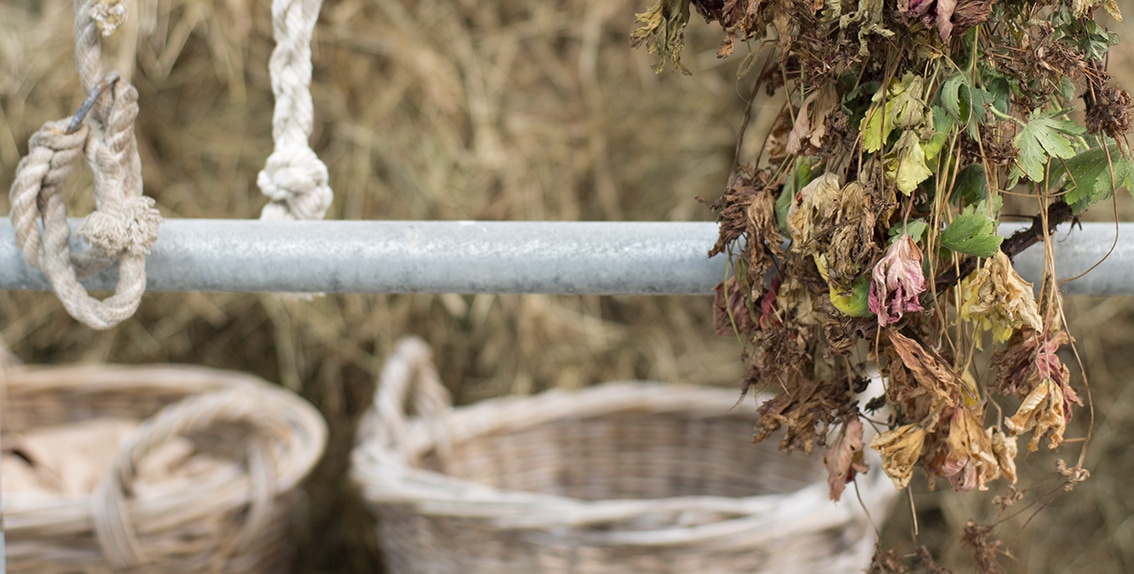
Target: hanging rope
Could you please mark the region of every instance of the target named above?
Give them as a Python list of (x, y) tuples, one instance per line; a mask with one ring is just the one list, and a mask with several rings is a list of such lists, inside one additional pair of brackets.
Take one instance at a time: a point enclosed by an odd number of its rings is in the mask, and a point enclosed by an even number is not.
[[(20, 248), (29, 264), (44, 272), (70, 316), (95, 329), (107, 329), (134, 315), (146, 286), (145, 257), (156, 238), (161, 219), (152, 199), (143, 195), (141, 165), (134, 133), (134, 123), (138, 113), (137, 90), (113, 72), (103, 77), (99, 35), (110, 35), (126, 15), (122, 0), (75, 0), (76, 19), (74, 28), (76, 61), (81, 84), (87, 98), (73, 118), (48, 122), (30, 138), (28, 155), (20, 161), (10, 193), (12, 222)], [(81, 154), (93, 172), (96, 211), (89, 214), (75, 233), (89, 245), (89, 250), (72, 254), (63, 182)], [(90, 296), (78, 280), (78, 275), (91, 273), (117, 262), (119, 278), (115, 294), (101, 301)]]
[(257, 179), (258, 186), (271, 200), (262, 210), (261, 218), (270, 220), (291, 219), (322, 219), (331, 203), (334, 194), (329, 186), (327, 168), (310, 147), (307, 141), (313, 127), (313, 105), (310, 89), (312, 71), (310, 43), (322, 0), (274, 0), (272, 6), (274, 37), (277, 43), (269, 62), (275, 104), (273, 122), (274, 149)]

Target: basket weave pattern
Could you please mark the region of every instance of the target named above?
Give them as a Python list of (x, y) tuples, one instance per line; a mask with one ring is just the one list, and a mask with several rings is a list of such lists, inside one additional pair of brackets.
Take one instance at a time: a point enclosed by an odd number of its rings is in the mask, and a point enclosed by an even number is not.
[[(192, 367), (146, 367), (82, 366), (62, 368), (8, 368), (2, 375), (4, 437), (27, 429), (103, 417), (131, 418), (145, 421), (119, 448), (108, 475), (92, 495), (48, 498), (6, 492), (3, 501), (7, 540), (7, 566), (14, 572), (278, 572), (290, 563), (290, 513), (298, 485), (321, 455), (326, 439), (326, 424), (312, 406), (290, 393), (250, 375)], [(183, 480), (175, 484), (147, 483), (145, 490), (134, 489), (138, 464), (152, 451), (177, 436), (190, 439), (197, 449), (228, 461), (187, 487)]]
[[(429, 350), (418, 340), (403, 341), (385, 369), (372, 412), (354, 454), (354, 476), (379, 520), (379, 535), (390, 570), (396, 573), (540, 572), (589, 573), (644, 572), (859, 572), (867, 563), (874, 545), (874, 527), (850, 488), (842, 504), (829, 502), (824, 470), (816, 461), (799, 455), (788, 457), (778, 452), (773, 442), (754, 445), (742, 439), (753, 431), (749, 410), (734, 408), (736, 393), (727, 390), (641, 382), (611, 383), (574, 392), (551, 392), (535, 397), (503, 398), (453, 410), (429, 362)], [(881, 471), (859, 478), (858, 489), (869, 513), (881, 520), (895, 492)], [(401, 412), (406, 398), (411, 398), (418, 416), (408, 417)]]

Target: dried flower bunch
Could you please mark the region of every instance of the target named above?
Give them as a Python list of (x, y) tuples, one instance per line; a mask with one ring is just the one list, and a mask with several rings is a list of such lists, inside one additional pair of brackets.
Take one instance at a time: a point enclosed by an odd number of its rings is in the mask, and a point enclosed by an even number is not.
[[(1058, 447), (1080, 399), (1058, 350), (1072, 342), (1063, 325), (1050, 252), (1039, 298), (1013, 268), (1011, 258), (1030, 245), (1047, 242), (1054, 228), (1134, 179), (1125, 137), (1133, 112), (1131, 95), (1113, 86), (1105, 69), (1106, 52), (1118, 40), (1093, 19), (1100, 8), (1120, 20), (1116, 0), (861, 0), (661, 0), (637, 18), (641, 26), (631, 38), (661, 58), (658, 67), (682, 70), (683, 33), (693, 9), (726, 32), (717, 54), (723, 58), (747, 41), (753, 64), (766, 47), (770, 53), (752, 92), (787, 93), (785, 106), (757, 156), (735, 167), (724, 195), (709, 205), (719, 213), (720, 237), (710, 254), (727, 253), (732, 263), (730, 277), (718, 286), (714, 309), (719, 332), (736, 334), (743, 344), (744, 390), (756, 385), (776, 394), (757, 408), (756, 441), (783, 430), (782, 451), (825, 449), (832, 499), (865, 470), (863, 447), (875, 448), (895, 486), (906, 487), (916, 467), (960, 491), (983, 489), (996, 478), (1016, 483), (1017, 438), (1024, 437), (1028, 450)], [(997, 234), (1004, 196), (1020, 196), (1037, 211), (1032, 227), (1006, 239)], [(867, 389), (867, 364), (876, 364), (885, 382), (885, 395), (860, 406), (856, 395)], [(986, 348), (991, 368), (974, 369), (974, 361)], [(864, 446), (864, 422), (881, 431)], [(999, 406), (1000, 397), (1016, 397), (1018, 409)], [(1083, 121), (1072, 115), (1081, 100)]]

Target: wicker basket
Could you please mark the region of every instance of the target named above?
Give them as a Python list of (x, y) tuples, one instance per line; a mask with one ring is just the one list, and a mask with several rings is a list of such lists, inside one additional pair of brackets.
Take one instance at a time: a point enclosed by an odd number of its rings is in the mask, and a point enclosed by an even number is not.
[[(291, 512), (297, 487), (321, 455), (326, 437), (326, 424), (315, 409), (295, 395), (250, 375), (193, 367), (82, 366), (63, 368), (8, 368), (3, 374), (3, 433), (6, 441), (29, 429), (106, 417), (146, 420), (119, 447), (108, 474), (90, 495), (46, 497), (5, 492), (3, 500), (7, 537), (7, 564), (12, 572), (274, 572), (285, 570), (291, 559)], [(194, 452), (207, 452), (215, 469), (190, 480), (138, 483), (137, 468), (153, 450), (178, 437), (188, 438)]]
[[(391, 573), (521, 573), (860, 572), (869, 562), (875, 541), (875, 521), (883, 519), (896, 493), (888, 478), (875, 466), (839, 504), (829, 502), (825, 472), (815, 459), (779, 454), (774, 443), (750, 444), (753, 414), (746, 408), (731, 409), (737, 394), (730, 390), (639, 382), (611, 383), (575, 392), (551, 392), (532, 397), (497, 399), (454, 410), (430, 363), (429, 349), (419, 340), (405, 340), (385, 367), (373, 409), (364, 424), (353, 458), (353, 474), (380, 523), (378, 534)], [(419, 415), (407, 418), (402, 409), (408, 398)]]

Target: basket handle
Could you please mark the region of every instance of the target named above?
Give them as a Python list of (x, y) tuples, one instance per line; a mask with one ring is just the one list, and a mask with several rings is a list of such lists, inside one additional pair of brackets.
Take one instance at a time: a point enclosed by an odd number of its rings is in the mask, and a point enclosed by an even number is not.
[(432, 350), (422, 339), (415, 337), (405, 337), (398, 342), (383, 368), (375, 394), (373, 416), (369, 417), (367, 434), (371, 433), (385, 446), (397, 452), (404, 452), (408, 422), (407, 399), (411, 399), (418, 418), (435, 423), (441, 422), (452, 409), (451, 395), (442, 383), (432, 360)]
[(138, 541), (125, 500), (133, 494), (139, 464), (149, 453), (173, 439), (214, 428), (219, 424), (234, 424), (249, 428), (251, 439), (240, 445), (244, 450), (252, 493), (248, 515), (241, 534), (235, 540), (225, 541), (228, 552), (238, 551), (268, 521), (278, 482), (277, 462), (269, 442), (272, 437), (287, 437), (292, 430), (282, 408), (273, 404), (282, 401), (272, 392), (255, 392), (250, 386), (239, 384), (234, 387), (193, 396), (169, 405), (147, 420), (120, 446), (107, 475), (101, 482), (93, 498), (93, 514), (96, 537), (110, 565), (115, 571), (131, 569), (148, 562)]

